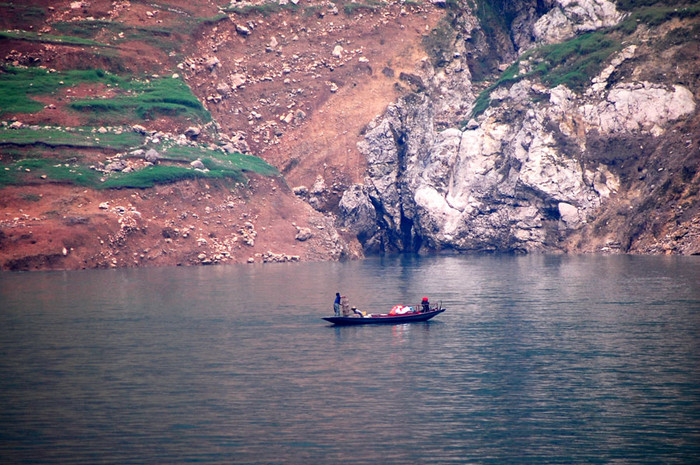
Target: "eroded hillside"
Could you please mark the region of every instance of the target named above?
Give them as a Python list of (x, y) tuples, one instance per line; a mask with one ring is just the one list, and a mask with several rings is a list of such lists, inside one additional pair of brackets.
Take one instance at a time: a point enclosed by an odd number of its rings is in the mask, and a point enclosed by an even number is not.
[(353, 235), (337, 231), (332, 217), (322, 210), (333, 210), (346, 186), (361, 179), (366, 165), (355, 146), (365, 126), (403, 91), (401, 74), (412, 71), (425, 56), (420, 42), (445, 13), (432, 5), (388, 3), (267, 2), (229, 4), (202, 1), (135, 2), (41, 2), (3, 3), (0, 54), (4, 59), (0, 92), (9, 104), (2, 106), (2, 185), (0, 229), (0, 257), (6, 270), (336, 259), (363, 255)]

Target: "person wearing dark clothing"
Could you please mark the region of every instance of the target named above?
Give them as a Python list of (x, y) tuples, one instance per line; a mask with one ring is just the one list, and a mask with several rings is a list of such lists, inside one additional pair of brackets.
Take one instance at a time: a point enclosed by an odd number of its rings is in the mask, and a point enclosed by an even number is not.
[(427, 312), (430, 311), (430, 307), (428, 298), (427, 297), (423, 297), (421, 305), (422, 305), (421, 311), (423, 312)]
[(340, 309), (341, 297), (339, 293), (336, 293), (336, 295), (334, 303), (334, 310), (335, 316), (340, 316)]

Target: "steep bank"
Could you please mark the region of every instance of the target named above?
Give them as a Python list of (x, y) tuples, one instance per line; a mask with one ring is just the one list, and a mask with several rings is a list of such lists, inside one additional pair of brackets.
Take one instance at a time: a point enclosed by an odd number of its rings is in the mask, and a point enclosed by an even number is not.
[[(51, 90), (42, 82), (42, 91), (27, 93), (28, 101), (40, 104), (3, 113), (1, 162), (5, 169), (0, 228), (0, 265), (5, 269), (19, 270), (302, 260), (333, 260), (363, 255), (355, 237), (336, 230), (332, 215), (343, 189), (361, 178), (366, 165), (355, 146), (365, 124), (402, 93), (397, 76), (423, 58), (421, 40), (443, 13), (431, 5), (389, 3), (384, 4), (268, 2), (227, 4), (212, 2), (120, 2), (94, 1), (3, 5), (6, 32), (0, 38), (0, 50), (6, 62), (4, 92), (9, 95), (12, 75), (26, 82), (41, 78), (41, 71), (54, 77)], [(144, 82), (163, 89), (163, 103), (143, 110)], [(166, 87), (169, 78), (188, 83), (190, 95), (175, 96)], [(262, 157), (282, 174), (283, 178), (237, 154), (241, 153)], [(96, 76), (79, 74), (92, 67), (106, 70)], [(124, 101), (128, 95), (140, 98), (134, 105)], [(148, 160), (150, 149), (158, 153)]]

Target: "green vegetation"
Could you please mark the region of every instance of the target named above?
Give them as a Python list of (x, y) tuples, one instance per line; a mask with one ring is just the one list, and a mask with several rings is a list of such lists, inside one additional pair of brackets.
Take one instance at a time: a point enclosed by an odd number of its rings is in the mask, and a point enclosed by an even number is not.
[(246, 183), (245, 173), (250, 172), (268, 176), (275, 176), (279, 174), (277, 170), (257, 157), (235, 154), (225, 157), (216, 152), (210, 151), (210, 157), (200, 159), (207, 169), (199, 170), (188, 165), (160, 164), (129, 172), (103, 173), (91, 168), (83, 163), (74, 161), (70, 162), (58, 160), (54, 158), (25, 158), (6, 165), (0, 169), (0, 188), (12, 185), (34, 183), (49, 181), (78, 185), (98, 189), (139, 188), (150, 188), (160, 184), (167, 184), (189, 179), (227, 179), (239, 183)]
[(476, 116), (482, 113), (490, 106), (490, 93), (501, 85), (511, 82), (515, 82), (520, 79), (520, 77), (516, 77), (519, 70), (519, 60), (508, 68), (506, 70), (495, 83), (491, 84), (488, 88), (481, 92), (475, 101), (472, 111), (472, 117)]
[(41, 126), (43, 127), (14, 129), (0, 128), (0, 145), (28, 146), (41, 145), (53, 147), (67, 146), (77, 148), (106, 148), (117, 151), (124, 150), (143, 144), (144, 137), (130, 130), (124, 131), (120, 134), (109, 132), (102, 134), (93, 132), (94, 128), (74, 128), (70, 130), (54, 127)]
[[(1, 128), (0, 133), (0, 147), (20, 147), (28, 150), (2, 150), (7, 159), (14, 160), (0, 168), (0, 188), (11, 185), (39, 182), (43, 179), (99, 189), (114, 188), (150, 188), (157, 184), (165, 184), (187, 179), (203, 178), (232, 180), (237, 183), (246, 183), (245, 173), (249, 172), (267, 176), (276, 176), (280, 173), (272, 166), (257, 157), (235, 153), (229, 154), (217, 149), (213, 150), (203, 145), (176, 145), (172, 140), (145, 147), (145, 137), (131, 131), (125, 131), (120, 134), (109, 132), (103, 134), (95, 133), (91, 128), (77, 128), (69, 131), (58, 128), (29, 128), (15, 129)], [(114, 152), (153, 148), (162, 154), (159, 164), (128, 172), (103, 173), (80, 161), (83, 157), (75, 153), (75, 149), (86, 149), (97, 148)], [(51, 158), (41, 157), (41, 151), (35, 149), (36, 144), (51, 147)], [(200, 160), (206, 169), (198, 170), (189, 165), (193, 160)]]
[(54, 72), (41, 68), (25, 68), (8, 67), (0, 69), (0, 116), (10, 113), (30, 113), (40, 111), (44, 105), (30, 98), (34, 96), (54, 94), (59, 88), (68, 88), (81, 83), (91, 83), (102, 82), (109, 85), (119, 83), (119, 78), (99, 70), (74, 70), (62, 72)]
[[(526, 77), (539, 76), (543, 82), (551, 88), (560, 85), (564, 85), (573, 90), (580, 91), (601, 71), (609, 57), (614, 53), (622, 49), (622, 43), (612, 38), (607, 32), (600, 31), (584, 34), (570, 40), (557, 44), (546, 45), (525, 54), (502, 74), (499, 79), (482, 92), (475, 101), (472, 113), (473, 118), (489, 108), (491, 92), (502, 85), (516, 82)], [(531, 70), (523, 74), (518, 74), (522, 63), (531, 63)]]
[(82, 20), (84, 21), (62, 22), (53, 24), (54, 29), (65, 34), (86, 40), (93, 38), (103, 31), (107, 31), (113, 34), (113, 40), (117, 43), (132, 41), (142, 41), (159, 48), (166, 52), (174, 52), (179, 50), (180, 41), (175, 39), (174, 35), (178, 33), (187, 33), (198, 24), (195, 20), (187, 24), (183, 23), (176, 28), (171, 29), (159, 27), (139, 27), (129, 26), (119, 22), (102, 20)]
[[(675, 18), (683, 19), (700, 17), (700, 6), (697, 1), (686, 7), (672, 6), (663, 6), (669, 4), (676, 5), (676, 2), (642, 1), (624, 1), (624, 9), (634, 10), (622, 23), (613, 27), (581, 35), (562, 43), (542, 46), (526, 53), (478, 96), (474, 103), (472, 116), (477, 116), (489, 107), (491, 92), (501, 85), (512, 83), (524, 78), (537, 76), (547, 85), (552, 88), (562, 84), (577, 92), (586, 87), (590, 82), (603, 68), (611, 56), (623, 48), (622, 38), (635, 32), (638, 25), (657, 26)], [(698, 26), (692, 28), (671, 31), (665, 42), (682, 43), (691, 35), (698, 32)], [(528, 69), (522, 74), (518, 74), (521, 68)], [(646, 5), (655, 5), (647, 8), (639, 8)]]
[[(223, 174), (216, 172), (207, 173), (184, 167), (167, 165), (161, 165), (157, 166), (151, 166), (138, 171), (127, 173), (119, 173), (112, 176), (99, 186), (101, 188), (149, 188), (153, 187), (157, 184), (167, 184), (189, 179), (202, 178), (224, 178)], [(243, 179), (234, 179), (240, 181)]]
[(697, 4), (697, 0), (616, 0), (616, 6), (619, 10), (628, 11), (633, 11), (645, 7), (667, 5), (676, 8)]
[[(0, 116), (37, 113), (46, 106), (36, 98), (43, 96), (53, 96), (53, 102), (65, 109), (81, 112), (81, 119), (88, 127), (66, 128), (43, 125), (22, 126), (11, 129), (5, 122), (0, 128), (0, 187), (48, 182), (59, 182), (97, 189), (146, 188), (187, 179), (218, 179), (246, 183), (246, 173), (255, 173), (265, 176), (278, 176), (279, 172), (261, 159), (237, 153), (230, 154), (204, 145), (179, 145), (167, 137), (155, 145), (145, 136), (130, 129), (134, 123), (164, 115), (199, 123), (211, 122), (211, 116), (181, 78), (116, 74), (98, 69), (57, 71), (38, 67), (20, 67), (0, 66)], [(119, 63), (118, 48), (98, 41), (115, 44), (131, 41), (142, 41), (166, 51), (172, 57), (179, 52), (181, 34), (191, 33), (204, 24), (210, 25), (229, 18), (224, 12), (211, 17), (197, 17), (195, 12), (189, 12), (163, 2), (147, 0), (135, 0), (179, 15), (170, 28), (129, 26), (119, 22), (92, 19), (50, 24), (56, 35), (19, 30), (0, 31), (0, 40), (22, 40), (93, 48), (88, 53), (100, 56), (102, 64)], [(0, 3), (3, 14), (0, 23), (10, 28), (36, 25), (46, 14), (42, 8), (16, 6), (11, 3)], [(130, 169), (112, 173), (103, 169), (106, 154), (115, 155), (128, 162)], [(128, 154), (136, 149), (146, 150), (155, 148), (161, 155), (157, 164), (146, 164), (142, 157)], [(85, 89), (89, 95), (102, 95), (102, 98), (77, 98), (77, 94), (85, 95)], [(195, 160), (200, 160), (199, 170), (190, 164)], [(289, 4), (286, 9), (297, 10), (299, 5)], [(276, 11), (280, 5), (262, 6)], [(8, 23), (7, 14), (17, 17)], [(108, 126), (107, 130), (97, 130), (97, 126)], [(22, 22), (23, 15), (34, 20)], [(81, 92), (69, 92), (77, 87)]]
[(5, 175), (0, 174), (0, 187), (4, 187), (12, 184), (24, 184), (32, 182), (38, 182), (42, 176), (55, 182), (62, 182), (89, 187), (97, 185), (99, 173), (83, 165), (75, 163), (65, 163), (55, 159), (41, 158), (26, 158), (15, 162), (6, 167), (1, 171)]
[(0, 70), (0, 115), (16, 113), (32, 113), (42, 109), (44, 105), (30, 98), (34, 96), (53, 94), (61, 88), (69, 88), (82, 83), (98, 83), (116, 89), (117, 95), (107, 99), (98, 98), (77, 100), (70, 103), (70, 107), (78, 111), (95, 113), (95, 119), (109, 120), (111, 124), (149, 118), (159, 114), (183, 116), (191, 120), (207, 122), (211, 120), (210, 114), (206, 111), (182, 79), (162, 78), (138, 79), (120, 76), (100, 70), (75, 70), (60, 72), (53, 72), (40, 68), (15, 68), (11, 67)]
[(668, 7), (659, 6), (648, 8), (638, 9), (634, 11), (622, 22), (612, 30), (625, 34), (633, 34), (641, 23), (648, 26), (657, 26), (675, 18), (681, 19), (694, 18), (700, 15), (700, 6), (696, 1), (694, 6), (687, 6), (682, 8), (678, 6)]
[(614, 53), (622, 49), (622, 44), (608, 35), (604, 32), (593, 32), (584, 34), (571, 40), (558, 44), (544, 46), (538, 49), (533, 55), (534, 60), (537, 64), (533, 73), (541, 75), (544, 82), (552, 88), (562, 84), (574, 90), (581, 90), (601, 71), (607, 59)]
[(10, 31), (0, 31), (0, 40), (20, 40), (67, 45), (89, 46), (106, 47), (110, 46), (93, 40), (92, 40), (68, 36), (58, 36), (47, 34), (16, 30)]
[(71, 103), (69, 107), (82, 112), (93, 112), (101, 119), (107, 118), (111, 121), (128, 121), (137, 118), (143, 119), (152, 118), (159, 114), (187, 117), (192, 120), (207, 122), (211, 120), (211, 116), (203, 107), (201, 103), (193, 94), (185, 82), (179, 79), (167, 78), (157, 78), (142, 80), (122, 80), (115, 86), (124, 92), (109, 99), (94, 98), (78, 100)]

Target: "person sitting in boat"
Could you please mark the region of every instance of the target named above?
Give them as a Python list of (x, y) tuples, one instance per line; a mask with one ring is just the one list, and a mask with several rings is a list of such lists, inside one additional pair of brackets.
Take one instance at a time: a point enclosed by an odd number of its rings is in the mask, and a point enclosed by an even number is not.
[(351, 307), (352, 311), (359, 317), (367, 317), (367, 313), (356, 308), (357, 307)]
[(423, 297), (421, 305), (422, 305), (422, 312), (429, 312), (430, 310), (430, 306), (429, 301), (427, 297)]

